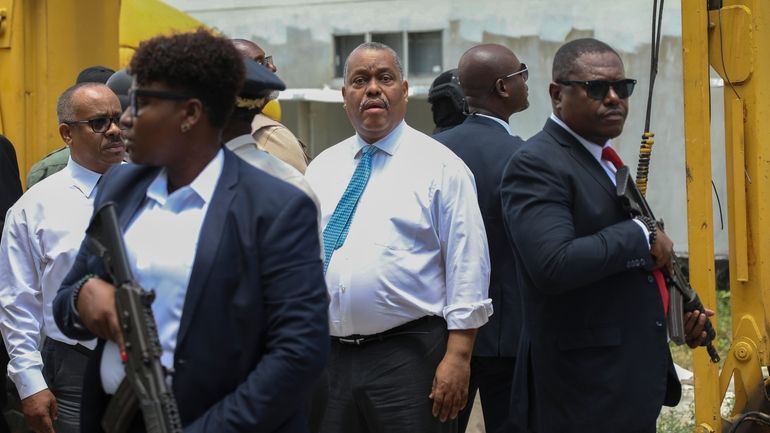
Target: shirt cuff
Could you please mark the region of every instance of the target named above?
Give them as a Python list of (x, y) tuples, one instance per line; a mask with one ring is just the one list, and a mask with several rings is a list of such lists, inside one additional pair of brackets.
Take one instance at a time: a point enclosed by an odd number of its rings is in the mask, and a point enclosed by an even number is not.
[(634, 218), (633, 221), (638, 225), (639, 225), (642, 230), (644, 234), (645, 241), (649, 250), (651, 248), (650, 241), (650, 233), (647, 227), (644, 222), (643, 222), (638, 219)]
[(24, 399), (43, 390), (49, 388), (42, 373), (42, 366), (36, 366), (34, 367), (29, 367), (22, 371), (11, 375), (10, 377), (13, 381), (18, 391), (20, 399)]
[(462, 303), (454, 304), (444, 307), (443, 311), (443, 315), (447, 323), (448, 330), (475, 329), (480, 327), (488, 322), (489, 318), (493, 313), (493, 309), (492, 300), (489, 298), (481, 301), (470, 303)]

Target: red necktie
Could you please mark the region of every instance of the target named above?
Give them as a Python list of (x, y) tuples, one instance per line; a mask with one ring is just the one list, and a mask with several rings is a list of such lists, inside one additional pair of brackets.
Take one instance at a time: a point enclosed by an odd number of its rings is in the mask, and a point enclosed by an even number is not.
[(614, 167), (618, 170), (625, 165), (623, 163), (619, 156), (613, 148), (609, 146), (605, 146), (602, 150), (601, 158), (612, 163)]
[[(664, 313), (667, 314), (669, 305), (669, 295), (664, 276), (660, 270), (654, 270), (652, 273), (658, 286), (664, 309)], [(614, 149), (608, 145), (602, 148), (602, 159), (610, 162), (618, 171), (624, 165), (621, 159)]]

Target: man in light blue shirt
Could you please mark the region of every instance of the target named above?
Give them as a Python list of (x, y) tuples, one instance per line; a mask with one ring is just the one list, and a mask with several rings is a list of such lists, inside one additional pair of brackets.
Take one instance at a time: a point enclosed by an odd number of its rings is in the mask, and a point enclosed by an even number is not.
[(397, 55), (387, 46), (371, 42), (355, 49), (346, 62), (343, 92), (346, 111), (357, 134), (323, 152), (309, 165), (306, 176), (321, 203), (327, 273), (326, 280), (330, 298), (329, 321), (333, 344), (329, 366), (330, 392), (322, 433), (369, 432), (440, 432), (456, 430), (456, 414), (466, 404), (470, 358), (477, 328), (486, 323), (493, 309), (487, 295), (490, 265), (485, 232), (476, 197), (473, 175), (461, 160), (441, 144), (405, 124), (408, 89)]

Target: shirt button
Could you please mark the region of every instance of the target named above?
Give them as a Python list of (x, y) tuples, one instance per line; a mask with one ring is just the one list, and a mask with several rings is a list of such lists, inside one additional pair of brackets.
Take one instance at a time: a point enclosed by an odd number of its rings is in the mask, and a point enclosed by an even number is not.
[(653, 277), (652, 276), (648, 276), (648, 278), (647, 278), (649, 283), (654, 283), (655, 281)]
[(346, 288), (343, 284), (339, 284), (339, 290), (343, 293), (345, 293), (346, 289)]
[(656, 321), (655, 323), (657, 327), (663, 327), (663, 323), (659, 321)]

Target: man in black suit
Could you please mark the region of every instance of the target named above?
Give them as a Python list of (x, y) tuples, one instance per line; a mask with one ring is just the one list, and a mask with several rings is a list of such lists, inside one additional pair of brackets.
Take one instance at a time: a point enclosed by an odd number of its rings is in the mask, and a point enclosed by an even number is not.
[[(129, 261), (137, 282), (157, 294), (152, 306), (162, 349), (161, 363), (174, 371), (172, 386), (185, 432), (269, 432), (308, 433), (303, 404), (328, 355), (329, 339), (326, 292), (319, 247), (316, 206), (304, 192), (249, 165), (221, 146), (222, 129), (243, 80), (243, 60), (229, 40), (201, 31), (157, 37), (141, 44), (129, 66), (135, 79), (128, 109), (122, 114), (126, 146), (133, 163), (116, 167), (103, 177), (94, 207), (115, 201)], [(110, 397), (123, 379), (124, 371), (120, 359), (122, 340), (114, 303), (114, 289), (100, 259), (83, 246), (54, 303), (54, 315), (61, 330), (73, 338), (99, 337), (100, 341), (91, 358), (84, 383), (81, 430), (86, 433), (102, 431), (99, 422)], [(131, 427), (132, 432), (144, 431), (138, 414)]]
[[(614, 174), (618, 161), (609, 141), (622, 131), (635, 81), (626, 78), (620, 56), (609, 46), (595, 39), (579, 39), (565, 44), (555, 53), (552, 82), (549, 87), (553, 111), (543, 130), (528, 141), (506, 166), (502, 187), (503, 210), (515, 252), (518, 284), (523, 296), (524, 320), (512, 395), (510, 431), (545, 433), (594, 432), (653, 433), (662, 404), (675, 405), (682, 391), (668, 350), (665, 307), (668, 298), (652, 271), (671, 267), (672, 242), (662, 230), (651, 230), (644, 221), (630, 218), (615, 193)], [(685, 317), (689, 344), (694, 347), (703, 341), (706, 314), (696, 312)]]
[(495, 312), (479, 331), (473, 353), (468, 404), (459, 416), (459, 432), (465, 432), (476, 390), (480, 393), (486, 431), (496, 432), (507, 418), (509, 408), (511, 385), (521, 325), (520, 299), (516, 284), (514, 256), (506, 236), (500, 200), (500, 183), (506, 163), (523, 142), (519, 137), (513, 135), (508, 122), (510, 115), (528, 108), (527, 68), (508, 48), (494, 43), (472, 47), (461, 58), (459, 64), (459, 77), (470, 113), (463, 123), (433, 137), (455, 152), (474, 173), (479, 203), (487, 235), (492, 266), (489, 290)]

